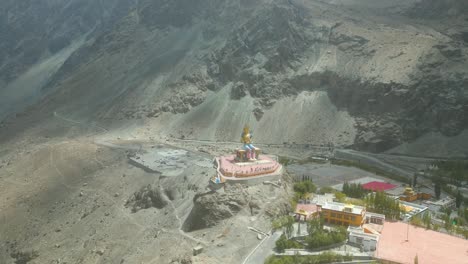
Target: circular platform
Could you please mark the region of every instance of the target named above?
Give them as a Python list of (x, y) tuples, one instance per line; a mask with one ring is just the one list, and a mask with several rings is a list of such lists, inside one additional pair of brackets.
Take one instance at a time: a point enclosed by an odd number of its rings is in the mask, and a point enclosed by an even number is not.
[(272, 176), (276, 177), (280, 175), (282, 170), (282, 167), (277, 160), (275, 156), (264, 155), (260, 155), (258, 160), (254, 161), (244, 162), (237, 162), (235, 159), (235, 155), (228, 155), (216, 157), (215, 162), (216, 164), (217, 174), (218, 175), (211, 180), (215, 183), (223, 183), (227, 181), (232, 181), (247, 180), (257, 178)]

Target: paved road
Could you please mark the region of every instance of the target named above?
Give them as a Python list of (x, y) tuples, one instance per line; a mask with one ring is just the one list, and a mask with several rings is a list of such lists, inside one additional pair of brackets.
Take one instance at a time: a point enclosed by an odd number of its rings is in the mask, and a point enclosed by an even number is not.
[(355, 160), (374, 166), (392, 173), (394, 173), (408, 177), (413, 176), (411, 172), (404, 170), (391, 164), (386, 163), (379, 159), (375, 158), (375, 154), (364, 153), (352, 150), (344, 149), (340, 149), (335, 151), (336, 157), (344, 159)]
[(280, 231), (276, 231), (271, 235), (267, 237), (263, 240), (260, 242), (259, 246), (252, 251), (248, 257), (244, 260), (243, 264), (261, 264), (265, 262), (266, 258), (274, 253), (273, 249), (275, 248), (275, 243), (277, 239), (281, 236), (282, 232)]

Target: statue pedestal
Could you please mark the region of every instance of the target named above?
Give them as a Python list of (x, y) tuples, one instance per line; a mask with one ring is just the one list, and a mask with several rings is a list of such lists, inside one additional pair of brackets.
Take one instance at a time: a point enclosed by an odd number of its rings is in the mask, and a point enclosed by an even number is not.
[(218, 184), (230, 182), (253, 184), (260, 183), (264, 181), (275, 180), (280, 178), (282, 173), (282, 166), (278, 162), (276, 156), (265, 155), (261, 155), (259, 160), (242, 162), (237, 160), (237, 155), (227, 155), (225, 156), (219, 156), (215, 158), (215, 167), (217, 171), (217, 175), (210, 181), (214, 184)]
[(243, 162), (252, 162), (260, 159), (261, 149), (259, 148), (255, 148), (255, 155), (256, 159), (251, 159), (247, 158), (247, 151), (243, 149), (236, 149), (236, 161)]
[(258, 165), (262, 164), (263, 165), (273, 163), (273, 161), (266, 159), (257, 159), (257, 160), (242, 162), (235, 162), (235, 165), (241, 167), (247, 166)]

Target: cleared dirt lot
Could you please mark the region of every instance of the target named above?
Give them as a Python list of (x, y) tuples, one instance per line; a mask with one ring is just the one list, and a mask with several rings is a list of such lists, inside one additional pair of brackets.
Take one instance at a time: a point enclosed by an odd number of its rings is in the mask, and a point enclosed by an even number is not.
[[(203, 254), (192, 259), (196, 263), (239, 263), (258, 242), (256, 233), (248, 230), (246, 226), (252, 226), (265, 231), (269, 230), (270, 218), (263, 209), (277, 200), (282, 191), (270, 185), (261, 185), (247, 188), (238, 194), (258, 202), (259, 209), (252, 214), (251, 209), (242, 207), (237, 214), (211, 227), (184, 233), (181, 227), (192, 209), (195, 195), (211, 195), (211, 190), (207, 188), (212, 169), (201, 161), (211, 156), (205, 153), (186, 152), (190, 154), (179, 158), (185, 164), (184, 171), (177, 176), (166, 177), (158, 173), (149, 173), (128, 163), (128, 158), (136, 149), (151, 150), (162, 146), (149, 143), (121, 140), (107, 141), (103, 144), (84, 139), (54, 140), (49, 143), (31, 146), (26, 152), (21, 149), (7, 151), (2, 157), (6, 162), (0, 173), (0, 234), (1, 240), (0, 263), (13, 263), (18, 260), (31, 258), (31, 263), (169, 263), (186, 258), (191, 259), (192, 248), (199, 244), (205, 248)], [(124, 206), (135, 192), (148, 185), (160, 190), (167, 202), (160, 208), (152, 207), (132, 213), (132, 208)]]

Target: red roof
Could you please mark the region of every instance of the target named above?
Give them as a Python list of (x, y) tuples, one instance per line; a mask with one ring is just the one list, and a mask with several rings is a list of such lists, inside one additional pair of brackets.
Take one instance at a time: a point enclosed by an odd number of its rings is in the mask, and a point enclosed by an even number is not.
[(413, 226), (406, 223), (398, 222), (385, 222), (381, 235), (379, 239), (376, 254), (376, 258), (398, 263), (413, 264), (415, 256), (418, 256), (418, 262), (426, 264), (436, 264), (447, 263), (468, 264), (468, 240), (422, 228)]
[(363, 188), (367, 190), (378, 191), (385, 191), (394, 188), (398, 186), (393, 184), (382, 182), (372, 181), (374, 182), (365, 183), (367, 184), (362, 185)]

